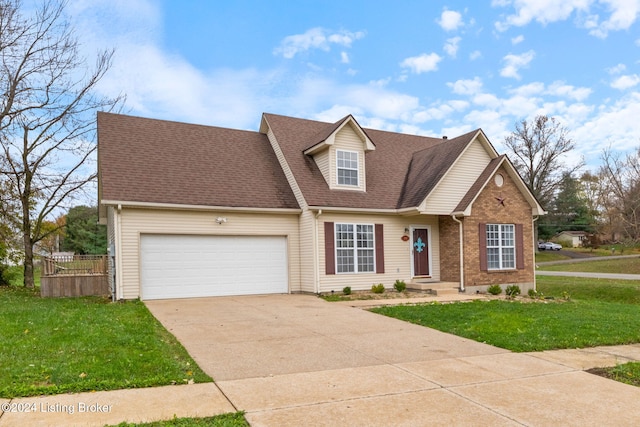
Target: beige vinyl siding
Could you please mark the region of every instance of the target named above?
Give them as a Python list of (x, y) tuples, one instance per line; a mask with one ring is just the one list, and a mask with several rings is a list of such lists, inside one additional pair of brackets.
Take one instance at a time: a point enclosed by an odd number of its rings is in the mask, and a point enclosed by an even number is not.
[[(411, 241), (403, 241), (404, 229), (429, 225), (431, 234), (432, 279), (440, 281), (440, 264), (438, 222), (438, 217), (422, 215), (407, 217), (379, 215), (366, 215), (326, 213), (319, 216), (318, 237), (318, 250), (320, 281), (320, 292), (340, 291), (346, 286), (350, 286), (354, 290), (369, 290), (373, 284), (382, 283), (388, 288), (392, 288), (395, 280), (400, 279), (408, 282), (412, 279), (411, 264)], [(324, 222), (364, 224), (384, 224), (384, 239), (385, 273), (380, 274), (376, 273), (341, 274), (325, 275), (325, 255)]]
[(446, 174), (438, 185), (420, 206), (420, 212), (427, 214), (438, 214), (447, 215), (453, 212), (462, 198), (467, 192), (487, 166), (491, 159), (489, 155), (478, 140), (474, 140), (453, 166), (451, 170)]
[[(284, 215), (261, 213), (213, 212), (123, 208), (120, 215), (121, 227), (121, 278), (119, 299), (134, 299), (140, 297), (140, 234), (220, 235), (242, 235), (287, 236), (289, 292), (296, 292), (300, 290), (299, 214)], [(218, 225), (214, 219), (219, 216), (226, 217), (228, 222)], [(256, 271), (256, 280), (260, 280), (260, 272)]]
[(305, 200), (301, 190), (298, 185), (281, 149), (271, 128), (269, 128), (267, 134), (269, 140), (279, 162), (282, 168), (286, 178), (293, 192), (300, 207), (304, 209), (308, 206)]
[(316, 261), (317, 251), (313, 248), (317, 248), (315, 236), (316, 236), (316, 229), (315, 212), (307, 210), (301, 214), (299, 219), (300, 235), (299, 253), (300, 261), (300, 292), (316, 293), (316, 275), (317, 265)]
[(323, 176), (328, 185), (330, 181), (330, 149), (326, 149), (320, 152), (319, 152), (313, 156), (315, 161)]
[[(365, 175), (365, 161), (364, 142), (354, 130), (351, 123), (338, 131), (335, 137), (335, 143), (330, 149), (330, 159), (329, 163), (330, 169), (330, 188), (335, 189), (342, 189), (366, 191)], [(358, 153), (358, 187), (339, 185), (337, 183), (337, 158), (336, 151), (338, 150), (352, 151)]]

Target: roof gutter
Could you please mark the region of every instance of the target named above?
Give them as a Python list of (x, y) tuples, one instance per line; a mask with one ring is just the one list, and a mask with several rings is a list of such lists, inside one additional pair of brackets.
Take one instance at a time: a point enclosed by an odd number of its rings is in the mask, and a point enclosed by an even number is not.
[(300, 214), (303, 209), (295, 208), (271, 208), (249, 207), (212, 206), (202, 205), (173, 204), (169, 203), (141, 202), (110, 200), (103, 200), (99, 202), (104, 205), (118, 206), (121, 210), (122, 207), (136, 208), (159, 209), (187, 210), (210, 211), (216, 211), (253, 212), (265, 212), (279, 214)]
[(460, 261), (459, 259), (460, 267), (460, 285), (459, 292), (465, 292), (464, 273), (464, 242), (463, 227), (463, 223), (455, 216), (463, 214), (461, 212), (455, 212), (451, 214), (452, 219), (459, 224), (459, 253)]

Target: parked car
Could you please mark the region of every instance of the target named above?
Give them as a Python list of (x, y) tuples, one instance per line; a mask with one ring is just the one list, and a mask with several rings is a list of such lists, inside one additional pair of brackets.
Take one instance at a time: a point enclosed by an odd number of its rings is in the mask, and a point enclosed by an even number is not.
[(541, 242), (539, 243), (538, 244), (538, 249), (541, 250), (556, 250), (558, 251), (562, 249), (562, 245), (551, 242)]

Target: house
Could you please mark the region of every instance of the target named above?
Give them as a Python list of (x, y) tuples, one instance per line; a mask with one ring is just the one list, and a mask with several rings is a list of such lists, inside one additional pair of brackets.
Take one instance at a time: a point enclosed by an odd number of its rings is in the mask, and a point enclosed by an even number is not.
[(453, 138), (432, 138), (362, 128), (351, 114), (334, 124), (264, 113), (258, 131), (245, 131), (104, 113), (98, 113), (98, 163), (100, 219), (108, 225), (109, 251), (114, 269), (112, 283), (116, 299), (151, 299), (252, 294), (340, 291), (348, 285), (354, 290), (367, 290), (379, 282), (390, 288), (396, 279), (422, 284), (450, 282), (462, 292), (484, 291), (491, 284), (518, 284), (523, 291), (535, 287), (533, 225), (538, 216), (545, 213), (505, 156), (498, 154), (481, 129)]
[(588, 241), (588, 233), (584, 231), (563, 231), (554, 236), (554, 239), (560, 242), (567, 247), (583, 247), (584, 243)]

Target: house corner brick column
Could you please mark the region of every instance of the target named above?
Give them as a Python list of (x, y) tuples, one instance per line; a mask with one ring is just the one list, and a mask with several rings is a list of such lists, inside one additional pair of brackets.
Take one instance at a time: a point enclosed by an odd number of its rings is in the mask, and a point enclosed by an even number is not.
[(460, 253), (459, 230), (459, 224), (454, 221), (450, 216), (439, 216), (439, 223), (440, 254), (441, 264), (440, 280), (447, 282), (460, 282)]

